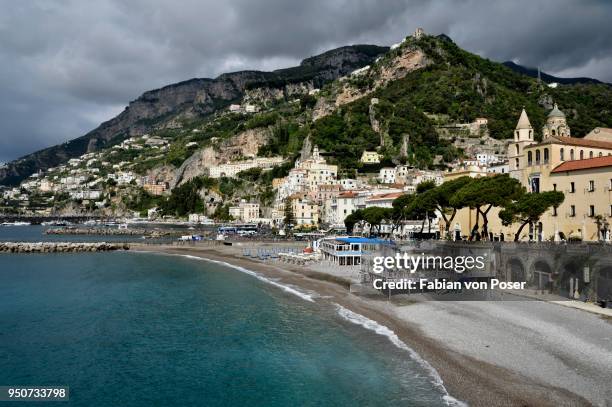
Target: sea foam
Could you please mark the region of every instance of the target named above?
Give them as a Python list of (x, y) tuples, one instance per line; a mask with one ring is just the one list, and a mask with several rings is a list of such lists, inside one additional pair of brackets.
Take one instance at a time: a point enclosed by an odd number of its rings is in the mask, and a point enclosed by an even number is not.
[(338, 314), (344, 319), (352, 323), (363, 327), (378, 334), (386, 337), (397, 347), (408, 352), (411, 358), (417, 362), (420, 366), (426, 370), (432, 379), (434, 384), (443, 392), (443, 399), (446, 404), (450, 406), (459, 407), (467, 406), (467, 404), (450, 396), (444, 384), (442, 379), (436, 369), (434, 368), (415, 351), (401, 340), (394, 331), (383, 325), (360, 314), (354, 312), (338, 304), (335, 304)]
[(278, 282), (263, 276), (253, 271), (243, 267), (234, 265), (223, 261), (214, 260), (191, 255), (182, 255), (176, 254), (177, 256), (219, 264), (239, 271), (252, 276), (262, 281), (275, 286), (279, 288), (288, 293), (292, 294), (310, 302), (314, 302), (314, 298), (312, 294), (306, 293), (290, 286), (279, 283)]

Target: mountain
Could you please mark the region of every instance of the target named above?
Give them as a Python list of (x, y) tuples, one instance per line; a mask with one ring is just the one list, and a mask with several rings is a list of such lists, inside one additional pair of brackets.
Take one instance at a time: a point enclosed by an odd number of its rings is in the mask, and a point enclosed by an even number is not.
[(596, 127), (612, 127), (612, 85), (600, 83), (579, 83), (552, 88), (539, 86), (535, 79), (514, 71), (503, 64), (491, 61), (461, 49), (448, 36), (424, 36), (419, 38), (409, 37), (398, 47), (387, 53), (367, 71), (343, 81), (332, 82), (330, 90), (320, 97), (317, 103), (322, 116), (311, 125), (312, 142), (331, 154), (331, 159), (346, 169), (360, 168), (359, 158), (364, 150), (376, 149), (384, 155), (387, 164), (406, 161), (420, 167), (432, 167), (435, 156), (441, 156), (448, 162), (460, 153), (447, 140), (439, 139), (436, 130), (439, 126), (457, 123), (471, 123), (480, 117), (488, 119), (487, 130), (490, 136), (497, 139), (511, 138), (522, 108), (526, 109), (538, 139), (549, 111), (556, 102), (565, 113), (573, 135), (580, 138)]
[(319, 87), (328, 82), (373, 62), (375, 58), (387, 51), (389, 47), (382, 47), (371, 45), (355, 45), (338, 48), (303, 60), (299, 66), (270, 72), (252, 71), (245, 71), (223, 74), (214, 79), (198, 78), (188, 80), (146, 92), (127, 106), (123, 112), (83, 136), (62, 144), (41, 150), (9, 163), (0, 170), (0, 185), (16, 185), (34, 172), (56, 166), (80, 155), (114, 145), (131, 136), (144, 134), (151, 131), (161, 124), (180, 118), (204, 117), (211, 114), (242, 98), (248, 90), (260, 87), (271, 87), (285, 91), (296, 84), (307, 84), (312, 88)]
[[(442, 159), (449, 162), (461, 155), (450, 140), (438, 137), (440, 126), (474, 122), (476, 118), (487, 118), (487, 134), (496, 139), (510, 139), (522, 108), (526, 109), (537, 138), (554, 102), (566, 113), (573, 135), (581, 137), (596, 127), (612, 127), (612, 85), (596, 82), (563, 84), (555, 88), (541, 87), (532, 76), (463, 50), (446, 35), (419, 35), (407, 37), (393, 49), (368, 45), (342, 47), (304, 60), (299, 66), (270, 72), (248, 71), (224, 74), (214, 79), (193, 79), (147, 92), (131, 103), (122, 113), (81, 138), (29, 155), (0, 169), (0, 183), (15, 184), (37, 170), (51, 167), (89, 151), (102, 150), (130, 137), (147, 133), (161, 137), (169, 143), (169, 151), (163, 155), (153, 150), (132, 151), (107, 157), (105, 161), (134, 163), (128, 168), (140, 174), (162, 168), (168, 179), (175, 179), (180, 183), (204, 173), (206, 167), (245, 155), (246, 141), (254, 140), (246, 155), (281, 156), (292, 159), (299, 155), (306, 140), (308, 145), (317, 144), (330, 162), (338, 164), (343, 175), (354, 175), (355, 171), (372, 170), (363, 166), (359, 159), (364, 150), (377, 150), (383, 157), (382, 165), (404, 162), (420, 167), (431, 167)], [(227, 108), (231, 103), (254, 104), (262, 109), (259, 113), (232, 113)]]
[[(596, 79), (584, 77), (570, 78), (562, 78), (551, 75), (544, 72), (540, 72), (540, 76), (542, 80), (547, 83), (574, 84), (599, 84), (604, 83)], [(531, 68), (522, 66), (511, 61), (507, 61), (502, 64), (516, 72), (534, 78), (538, 77), (538, 68)]]

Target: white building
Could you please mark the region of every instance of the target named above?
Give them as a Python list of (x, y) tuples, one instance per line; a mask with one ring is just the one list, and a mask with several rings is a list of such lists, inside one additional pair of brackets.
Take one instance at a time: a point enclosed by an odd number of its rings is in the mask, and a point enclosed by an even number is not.
[(393, 208), (392, 204), (394, 200), (405, 194), (402, 192), (395, 192), (391, 193), (387, 193), (383, 194), (373, 195), (365, 199), (365, 204), (366, 208), (371, 207)]
[(280, 157), (260, 157), (255, 159), (232, 162), (215, 166), (209, 168), (209, 175), (211, 178), (230, 177), (235, 177), (239, 172), (254, 168), (270, 169), (277, 165), (282, 164), (284, 158)]
[(396, 180), (396, 169), (393, 167), (385, 167), (380, 169), (378, 178), (381, 183), (386, 184), (394, 184)]
[(260, 206), (256, 203), (249, 203), (243, 200), (239, 204), (238, 206), (231, 206), (229, 209), (229, 214), (236, 220), (247, 223), (253, 222), (254, 220), (259, 218)]
[(509, 172), (509, 163), (507, 162), (499, 162), (497, 163), (493, 163), (489, 164), (487, 168), (487, 172), (491, 173), (502, 174), (508, 174)]

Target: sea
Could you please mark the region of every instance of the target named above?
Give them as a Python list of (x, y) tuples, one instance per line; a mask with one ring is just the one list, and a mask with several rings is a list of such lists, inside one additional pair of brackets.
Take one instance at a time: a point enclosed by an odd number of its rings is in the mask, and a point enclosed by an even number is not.
[[(69, 386), (68, 402), (45, 402), (44, 406), (438, 406), (459, 404), (447, 392), (437, 372), (389, 329), (301, 288), (284, 285), (246, 269), (190, 257), (131, 252), (38, 254), (0, 254), (0, 386)], [(40, 226), (0, 227), (0, 240), (11, 240), (19, 234), (23, 240), (42, 241)], [(19, 405), (41, 405), (21, 401)]]

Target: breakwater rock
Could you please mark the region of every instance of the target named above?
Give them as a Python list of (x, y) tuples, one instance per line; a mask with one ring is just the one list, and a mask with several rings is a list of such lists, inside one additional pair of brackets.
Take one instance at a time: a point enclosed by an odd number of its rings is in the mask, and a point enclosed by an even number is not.
[(159, 237), (171, 235), (175, 235), (179, 233), (171, 230), (145, 229), (141, 228), (133, 229), (101, 228), (85, 228), (63, 227), (61, 228), (49, 228), (43, 233), (50, 235), (95, 235), (118, 236), (138, 236)]
[(99, 252), (121, 250), (129, 250), (129, 245), (125, 243), (117, 243), (95, 242), (91, 243), (79, 242), (0, 242), (0, 253), (63, 253), (86, 252)]

